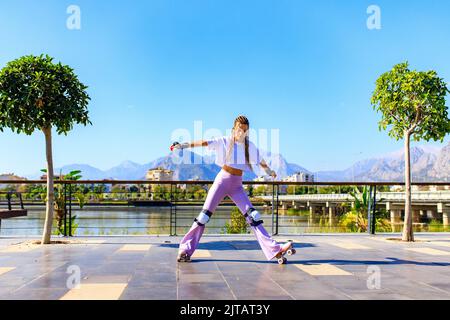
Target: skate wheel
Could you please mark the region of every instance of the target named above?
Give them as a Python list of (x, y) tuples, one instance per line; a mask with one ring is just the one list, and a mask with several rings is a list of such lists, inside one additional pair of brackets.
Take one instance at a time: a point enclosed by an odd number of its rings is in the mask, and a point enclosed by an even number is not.
[(294, 254), (293, 249), (289, 249), (288, 251), (287, 249), (287, 253), (289, 256)]
[(281, 264), (286, 264), (287, 260), (287, 259), (283, 257), (284, 258), (279, 258), (278, 260), (278, 264), (283, 265)]

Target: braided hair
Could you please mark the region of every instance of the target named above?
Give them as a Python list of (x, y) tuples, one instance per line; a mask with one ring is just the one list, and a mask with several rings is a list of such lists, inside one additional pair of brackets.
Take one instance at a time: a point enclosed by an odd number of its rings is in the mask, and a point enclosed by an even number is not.
[[(229, 160), (232, 153), (233, 153), (233, 149), (235, 142), (234, 130), (235, 130), (237, 124), (247, 125), (249, 128), (249, 122), (248, 118), (242, 115), (239, 115), (234, 121), (234, 123), (231, 136), (230, 143), (228, 147), (226, 159)], [(246, 163), (250, 168), (253, 172), (253, 169), (249, 159), (249, 139), (248, 134), (245, 138), (245, 159)]]

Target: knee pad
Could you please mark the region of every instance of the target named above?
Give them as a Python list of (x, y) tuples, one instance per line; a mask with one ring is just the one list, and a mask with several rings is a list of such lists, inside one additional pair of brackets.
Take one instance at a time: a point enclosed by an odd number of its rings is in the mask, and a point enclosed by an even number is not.
[(199, 226), (204, 226), (209, 221), (212, 214), (210, 211), (206, 210), (202, 210), (198, 217), (194, 219), (195, 223), (196, 221)]
[(252, 208), (251, 207), (245, 215), (246, 217), (248, 216), (250, 217), (252, 221), (251, 225), (254, 226), (258, 226), (258, 225), (263, 223), (263, 220), (261, 220), (261, 215), (256, 209)]

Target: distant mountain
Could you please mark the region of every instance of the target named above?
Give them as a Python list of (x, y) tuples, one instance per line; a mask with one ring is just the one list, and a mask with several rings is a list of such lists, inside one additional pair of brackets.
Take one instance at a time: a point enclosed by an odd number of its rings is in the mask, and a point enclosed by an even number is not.
[(430, 177), (434, 179), (434, 180), (445, 181), (450, 181), (450, 142), (448, 145), (444, 147), (438, 155), (436, 160), (429, 173)]
[[(101, 170), (86, 164), (69, 164), (71, 165), (66, 165), (60, 168), (55, 168), (54, 173), (59, 175), (61, 171), (63, 174), (67, 174), (69, 172), (74, 170), (78, 170), (82, 171), (83, 178), (84, 177), (88, 177), (93, 180), (100, 179), (106, 179), (105, 172)], [(46, 173), (41, 172), (37, 172), (37, 173), (27, 176), (27, 178), (32, 179), (40, 179), (41, 176), (45, 174)]]
[[(398, 151), (377, 157), (359, 161), (347, 169), (339, 171), (320, 171), (315, 173), (315, 178), (322, 181), (404, 181), (404, 150), (398, 150)], [(417, 146), (410, 148), (412, 177), (414, 182), (437, 181), (450, 181), (450, 142), (447, 146), (441, 149), (425, 146)]]
[[(142, 165), (131, 161), (124, 161), (118, 165), (108, 170), (103, 172), (103, 179), (131, 180), (137, 180), (144, 179), (146, 171), (149, 169), (146, 165)], [(84, 179), (84, 172), (82, 172)]]
[[(199, 179), (204, 180), (213, 180), (220, 169), (214, 162), (214, 156), (208, 155), (202, 156), (188, 150), (183, 150), (181, 154), (173, 153), (144, 164), (140, 164), (130, 161), (125, 161), (108, 170), (104, 171), (85, 164), (74, 164), (55, 169), (55, 173), (61, 172), (66, 173), (72, 170), (82, 170), (83, 179), (95, 180), (109, 179), (126, 180), (143, 180), (148, 169), (160, 167), (174, 171), (174, 179), (181, 180)], [(359, 161), (345, 170), (312, 172), (299, 165), (287, 162), (282, 155), (263, 152), (263, 157), (268, 163), (270, 167), (276, 171), (280, 179), (298, 172), (314, 173), (316, 181), (404, 181), (404, 154), (403, 149), (383, 155)], [(442, 149), (428, 146), (416, 146), (411, 148), (411, 160), (413, 181), (450, 181), (450, 143)], [(265, 175), (259, 168), (255, 168), (255, 173), (245, 173), (244, 180), (253, 180), (256, 176)], [(37, 179), (42, 175), (38, 173), (26, 178)]]

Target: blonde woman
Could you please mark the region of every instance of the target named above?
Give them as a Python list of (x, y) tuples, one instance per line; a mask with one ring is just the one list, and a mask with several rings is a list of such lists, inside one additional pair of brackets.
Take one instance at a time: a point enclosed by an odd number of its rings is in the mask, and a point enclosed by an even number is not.
[(249, 139), (249, 122), (247, 118), (241, 115), (235, 119), (232, 131), (231, 137), (222, 137), (206, 141), (198, 141), (190, 143), (175, 143), (171, 146), (170, 150), (198, 147), (208, 147), (216, 152), (216, 164), (222, 168), (216, 177), (212, 186), (209, 191), (201, 212), (195, 220), (191, 228), (181, 241), (177, 258), (177, 262), (191, 262), (190, 258), (196, 249), (203, 233), (206, 225), (219, 204), (226, 196), (230, 197), (245, 217), (256, 237), (267, 259), (277, 258), (280, 264), (286, 263), (285, 254), (295, 254), (291, 241), (283, 245), (278, 244), (267, 232), (263, 226), (260, 213), (253, 207), (242, 185), (243, 171), (252, 171), (254, 165), (260, 165), (269, 176), (276, 177), (275, 173), (260, 156), (259, 150)]

